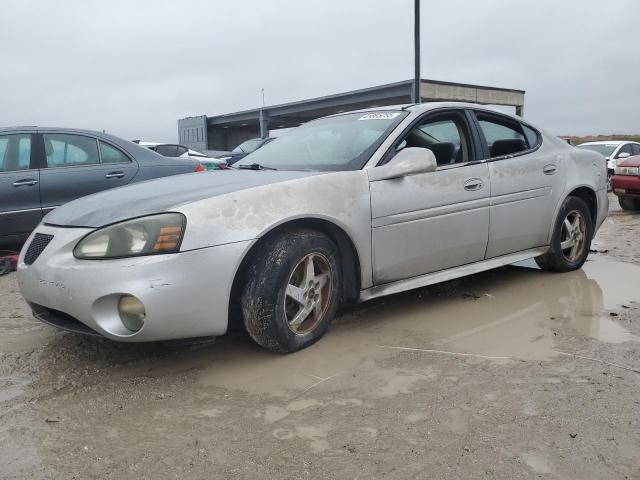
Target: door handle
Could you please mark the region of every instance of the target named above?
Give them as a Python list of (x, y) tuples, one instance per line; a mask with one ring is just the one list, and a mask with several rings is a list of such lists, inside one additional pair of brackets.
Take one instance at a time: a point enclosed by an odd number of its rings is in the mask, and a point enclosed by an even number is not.
[(552, 175), (556, 173), (557, 169), (556, 165), (552, 164), (548, 164), (543, 167), (543, 173), (547, 175)]
[(109, 179), (114, 178), (121, 178), (125, 176), (124, 172), (118, 171), (114, 172), (111, 172), (105, 175), (105, 178)]
[(13, 183), (13, 187), (28, 186), (34, 186), (38, 184), (38, 183), (39, 182), (34, 179), (22, 179), (24, 180), (20, 180)]
[(483, 182), (481, 179), (477, 178), (471, 178), (464, 182), (463, 186), (465, 190), (470, 191), (475, 191), (480, 190), (483, 186)]

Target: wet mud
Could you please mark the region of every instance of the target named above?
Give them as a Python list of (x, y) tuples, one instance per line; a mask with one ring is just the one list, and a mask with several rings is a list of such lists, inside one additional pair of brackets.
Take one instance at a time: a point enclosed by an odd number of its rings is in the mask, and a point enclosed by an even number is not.
[(132, 345), (62, 333), (31, 318), (17, 290), (14, 274), (0, 278), (0, 478), (382, 478), (639, 478), (640, 472), (640, 263), (636, 249), (640, 216), (619, 211), (612, 201), (612, 214), (599, 233), (588, 261), (579, 272), (549, 275), (527, 262), (358, 305), (341, 312), (324, 340), (294, 355), (276, 355), (259, 348), (245, 335), (235, 334), (209, 342), (181, 342)]

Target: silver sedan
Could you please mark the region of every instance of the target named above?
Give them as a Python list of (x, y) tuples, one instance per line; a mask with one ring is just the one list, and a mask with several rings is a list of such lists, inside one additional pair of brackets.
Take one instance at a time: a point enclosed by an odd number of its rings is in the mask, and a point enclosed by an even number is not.
[(543, 270), (565, 272), (580, 268), (588, 256), (591, 239), (607, 215), (606, 168), (598, 153), (577, 149), (526, 121), (473, 104), (434, 103), (345, 113), (316, 120), (294, 130), (238, 162), (232, 171), (183, 175), (115, 189), (73, 201), (48, 214), (29, 239), (19, 258), (18, 275), (21, 292), (38, 318), (65, 329), (131, 342), (223, 335), (236, 318), (258, 344), (278, 352), (293, 352), (314, 343), (325, 333), (339, 305), (405, 291), (534, 257)]

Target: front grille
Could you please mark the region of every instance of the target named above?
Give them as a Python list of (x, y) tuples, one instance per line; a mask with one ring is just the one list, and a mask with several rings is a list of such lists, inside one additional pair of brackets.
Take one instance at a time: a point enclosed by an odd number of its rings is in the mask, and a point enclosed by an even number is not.
[(32, 265), (55, 236), (47, 234), (36, 233), (25, 254), (24, 263), (28, 265)]
[(85, 335), (97, 336), (101, 336), (98, 332), (85, 325), (73, 317), (63, 312), (48, 308), (34, 303), (28, 302), (32, 310), (34, 317), (44, 322), (64, 330)]

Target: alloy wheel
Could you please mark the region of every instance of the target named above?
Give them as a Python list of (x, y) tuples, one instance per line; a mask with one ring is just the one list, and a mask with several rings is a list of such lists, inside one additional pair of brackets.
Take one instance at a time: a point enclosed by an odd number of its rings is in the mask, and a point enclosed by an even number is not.
[(293, 270), (287, 283), (284, 301), (284, 308), (287, 324), (290, 330), (297, 334), (304, 334), (314, 330), (321, 322), (331, 302), (331, 298), (333, 282), (333, 273), (328, 259), (320, 253), (311, 253), (303, 257)]
[(566, 260), (570, 262), (576, 262), (582, 255), (587, 242), (586, 227), (586, 221), (583, 215), (577, 210), (573, 210), (568, 213), (563, 222), (560, 241), (560, 247)]

